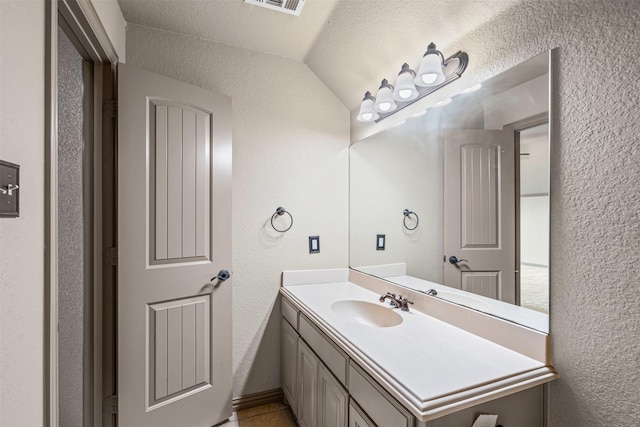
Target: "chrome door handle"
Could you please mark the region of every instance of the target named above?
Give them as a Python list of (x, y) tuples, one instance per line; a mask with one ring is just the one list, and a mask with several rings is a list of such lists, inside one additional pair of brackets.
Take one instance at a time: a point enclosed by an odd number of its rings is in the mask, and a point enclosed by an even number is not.
[(451, 264), (456, 265), (457, 263), (464, 262), (468, 262), (468, 260), (464, 259), (459, 259), (455, 256), (450, 256), (449, 259), (448, 259)]
[(222, 269), (224, 270), (220, 270), (217, 276), (213, 277), (210, 281), (219, 280), (217, 281), (223, 282), (230, 278), (230, 274), (229, 271)]

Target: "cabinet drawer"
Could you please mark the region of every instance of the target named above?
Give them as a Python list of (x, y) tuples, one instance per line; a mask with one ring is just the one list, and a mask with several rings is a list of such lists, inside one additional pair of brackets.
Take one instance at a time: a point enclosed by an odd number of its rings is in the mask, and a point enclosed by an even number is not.
[(347, 360), (347, 355), (335, 346), (320, 330), (315, 327), (307, 317), (301, 314), (299, 318), (299, 332), (301, 336), (343, 385), (346, 384)]
[(370, 420), (353, 400), (354, 399), (350, 399), (349, 408), (349, 420), (348, 427), (375, 427), (374, 423)]
[(281, 297), (281, 306), (282, 316), (292, 325), (295, 330), (298, 330), (298, 311), (283, 297)]
[(381, 426), (406, 427), (413, 427), (414, 423), (413, 416), (410, 414), (385, 391), (359, 367), (352, 362), (349, 365), (349, 393), (376, 425)]

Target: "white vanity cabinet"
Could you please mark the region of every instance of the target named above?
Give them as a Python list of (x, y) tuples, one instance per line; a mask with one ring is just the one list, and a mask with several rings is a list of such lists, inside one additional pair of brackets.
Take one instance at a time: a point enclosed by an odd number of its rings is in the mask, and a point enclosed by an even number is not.
[[(283, 298), (282, 341), (282, 386), (285, 397), (296, 417), (300, 427), (320, 427), (375, 426), (354, 401), (350, 402), (350, 394), (345, 387), (348, 376), (358, 397), (377, 418), (378, 426), (413, 427), (413, 417), (381, 389), (358, 367), (305, 316), (299, 313)], [(297, 325), (297, 332), (291, 323)]]
[(318, 357), (315, 352), (325, 355), (329, 363), (341, 371), (343, 382), (346, 368), (346, 356), (342, 355), (326, 338), (303, 318), (301, 322), (302, 332), (314, 350), (307, 345), (290, 323), (298, 325), (297, 313), (286, 300), (282, 300), (283, 312), (282, 327), (282, 344), (281, 348), (282, 366), (282, 386), (284, 395), (301, 427), (346, 427), (348, 418), (348, 393), (329, 368)]
[[(471, 426), (480, 413), (494, 413), (499, 415), (498, 422), (506, 427), (539, 427), (543, 426), (544, 398), (543, 385), (529, 386), (525, 383), (518, 391), (495, 398), (487, 395), (472, 406), (467, 405), (451, 408), (445, 405), (431, 407), (438, 412), (436, 416), (416, 409), (409, 400), (408, 405), (394, 383), (389, 385), (384, 376), (380, 380), (380, 372), (397, 371), (403, 367), (392, 364), (375, 365), (372, 358), (377, 353), (363, 353), (362, 349), (353, 345), (357, 337), (351, 335), (347, 341), (341, 333), (349, 334), (349, 325), (332, 336), (333, 330), (325, 323), (326, 319), (310, 308), (321, 296), (329, 294), (344, 295), (354, 298), (361, 291), (349, 285), (330, 293), (320, 291), (301, 301), (298, 295), (306, 296), (302, 287), (294, 289), (297, 295), (290, 291), (282, 291), (282, 386), (285, 397), (298, 421), (300, 427), (450, 427)], [(451, 373), (451, 381), (460, 384), (457, 368), (444, 362), (443, 366), (433, 368), (434, 374), (443, 369)], [(440, 388), (452, 387), (442, 375), (439, 382), (427, 383), (416, 381), (417, 388), (424, 387)], [(456, 360), (465, 362), (473, 358), (466, 348), (454, 346), (457, 353), (451, 353)], [(452, 336), (448, 335), (446, 340), (431, 339), (435, 351), (442, 352)], [(450, 326), (431, 323), (432, 328), (440, 327), (450, 331)], [(414, 315), (409, 312), (404, 322), (410, 322)], [(427, 353), (422, 352), (420, 359), (428, 357)], [(504, 352), (505, 348), (499, 347), (495, 351)], [(426, 381), (432, 381), (430, 376), (423, 376)], [(366, 294), (369, 300), (377, 297)], [(402, 358), (405, 354), (399, 352), (397, 357)], [(470, 341), (474, 336), (465, 335)], [(324, 289), (330, 285), (323, 284)], [(421, 366), (415, 365), (416, 370)]]

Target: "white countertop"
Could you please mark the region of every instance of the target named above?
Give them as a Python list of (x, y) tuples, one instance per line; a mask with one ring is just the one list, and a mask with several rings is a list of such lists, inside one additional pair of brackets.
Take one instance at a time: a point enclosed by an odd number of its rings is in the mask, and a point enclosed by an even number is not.
[(518, 387), (519, 383), (534, 381), (538, 384), (547, 381), (537, 381), (540, 377), (552, 375), (555, 379), (555, 372), (543, 363), (415, 310), (408, 312), (394, 311), (402, 316), (404, 322), (392, 327), (379, 327), (363, 324), (334, 312), (331, 307), (334, 302), (345, 300), (357, 300), (378, 304), (392, 310), (388, 305), (379, 302), (380, 295), (348, 281), (330, 283), (285, 285), (281, 292), (310, 317), (355, 360), (422, 421), (443, 415), (444, 407), (450, 408), (446, 412), (453, 412), (450, 406), (463, 401), (467, 403), (465, 407), (488, 400), (488, 396), (494, 394), (494, 398), (509, 394), (499, 391), (508, 388), (518, 391), (527, 387)]

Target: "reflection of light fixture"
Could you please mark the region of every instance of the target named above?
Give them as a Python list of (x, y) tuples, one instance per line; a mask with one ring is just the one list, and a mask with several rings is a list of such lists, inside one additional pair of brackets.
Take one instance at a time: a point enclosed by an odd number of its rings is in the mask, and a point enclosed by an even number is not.
[(379, 88), (374, 106), (375, 110), (380, 113), (387, 113), (392, 111), (396, 109), (397, 105), (392, 97), (392, 94), (394, 89), (392, 85), (390, 85), (386, 79), (383, 79)]
[(411, 118), (416, 118), (425, 115), (427, 112), (426, 108), (425, 110), (420, 111), (412, 115)]
[(362, 101), (360, 110), (356, 120), (363, 121), (372, 121), (378, 119), (379, 115), (374, 109), (375, 98), (371, 94), (369, 91), (367, 91)]
[(384, 78), (375, 98), (370, 92), (366, 93), (357, 116), (357, 120), (365, 122), (374, 121), (378, 122), (457, 79), (461, 77), (468, 63), (468, 55), (460, 51), (445, 60), (441, 52), (437, 50), (434, 43), (430, 43), (422, 59), (417, 74), (413, 71), (407, 63), (403, 64), (395, 83), (395, 88)]
[(474, 92), (480, 89), (483, 86), (479, 83), (466, 89), (459, 93), (464, 94)]
[(430, 43), (427, 50), (424, 55), (414, 81), (417, 86), (435, 86), (440, 84), (445, 81), (446, 78), (443, 73), (444, 59), (441, 52), (436, 49), (436, 45), (434, 43)]
[(437, 103), (436, 103), (434, 107), (439, 107), (444, 106), (452, 102), (452, 98), (448, 98), (444, 100)]
[(392, 96), (396, 101), (409, 101), (417, 98), (419, 94), (414, 83), (415, 73), (414, 71), (410, 69), (408, 64), (404, 63), (398, 76)]

